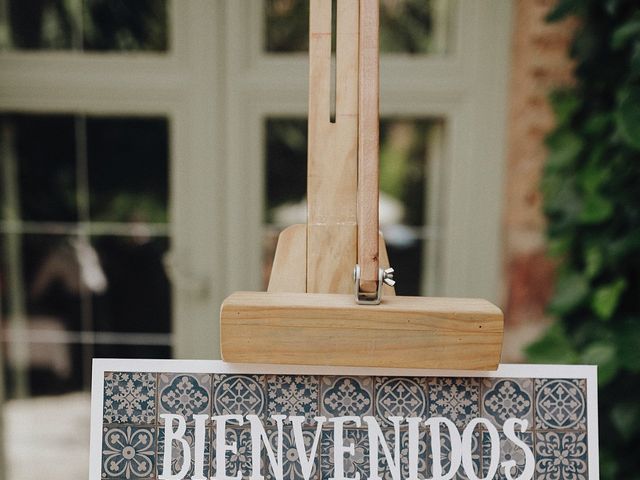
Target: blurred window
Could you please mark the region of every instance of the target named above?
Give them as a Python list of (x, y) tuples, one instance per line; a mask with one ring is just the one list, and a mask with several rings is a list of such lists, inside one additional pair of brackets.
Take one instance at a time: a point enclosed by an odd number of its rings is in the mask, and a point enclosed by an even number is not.
[[(199, 208), (215, 196), (216, 175), (210, 172), (215, 113), (213, 72), (199, 67), (207, 61), (215, 63), (216, 28), (223, 21), (214, 2), (151, 0), (0, 0), (0, 436), (12, 440), (0, 443), (0, 480), (45, 477), (51, 480), (86, 479), (89, 437), (88, 408), (92, 357), (169, 358), (176, 354), (176, 332), (213, 330), (209, 313), (202, 313), (201, 304), (219, 306), (221, 294), (209, 288), (207, 278), (190, 268), (192, 264), (211, 270), (202, 259), (211, 249), (192, 232), (215, 225), (216, 216)], [(211, 332), (208, 353), (195, 349), (200, 357), (215, 355), (217, 342)], [(188, 338), (179, 351), (194, 351), (193, 340)], [(213, 179), (209, 184), (196, 185), (199, 174)], [(176, 310), (181, 312), (181, 322), (174, 321)]]
[[(380, 5), (380, 47), (382, 54), (439, 55), (449, 53), (452, 46), (450, 36), (455, 2), (448, 0), (381, 0)], [(309, 0), (266, 0), (264, 49), (269, 53), (282, 53), (303, 52), (308, 50), (308, 34)]]
[(168, 47), (167, 4), (166, 0), (80, 0), (76, 1), (54, 0), (4, 0), (0, 5), (0, 48), (19, 50), (73, 50), (96, 51), (166, 51)]
[(91, 358), (99, 357), (170, 357), (170, 295), (168, 281), (163, 269), (162, 257), (168, 246), (168, 126), (165, 118), (101, 117), (73, 115), (1, 114), (0, 119), (2, 154), (2, 189), (0, 225), (0, 263), (2, 326), (10, 347), (6, 361), (9, 398), (41, 394), (56, 394), (90, 387)]

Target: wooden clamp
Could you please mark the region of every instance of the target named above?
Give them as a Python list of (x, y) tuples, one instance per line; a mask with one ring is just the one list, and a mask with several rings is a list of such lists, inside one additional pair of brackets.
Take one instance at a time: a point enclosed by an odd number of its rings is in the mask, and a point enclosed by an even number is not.
[(353, 265), (359, 265), (360, 279), (354, 293), (373, 294), (380, 284), (380, 266), (389, 266), (386, 248), (378, 227), (379, 80), (378, 39), (379, 9), (378, 0), (337, 0), (335, 121), (330, 120), (332, 0), (310, 0), (310, 32), (308, 182), (307, 190), (308, 220), (306, 225), (293, 225), (280, 234), (267, 293), (237, 292), (226, 298), (221, 309), (221, 349), (224, 360), (235, 362), (491, 370), (497, 368), (502, 347), (503, 317), (500, 309), (485, 300), (394, 296), (394, 289), (387, 285), (382, 286), (385, 295), (381, 304), (374, 306), (356, 304), (354, 297)]

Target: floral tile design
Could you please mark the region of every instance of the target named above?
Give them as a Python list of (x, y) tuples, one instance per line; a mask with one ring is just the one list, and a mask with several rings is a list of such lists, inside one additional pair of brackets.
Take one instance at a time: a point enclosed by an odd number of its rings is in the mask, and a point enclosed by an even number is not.
[[(171, 452), (171, 473), (177, 473), (183, 468), (184, 460), (184, 449), (181, 442), (174, 442)], [(165, 429), (161, 427), (158, 431), (156, 468), (158, 477), (162, 472), (165, 449)], [(185, 478), (189, 478), (194, 474), (195, 462), (194, 453), (195, 455), (195, 432), (193, 427), (187, 427), (184, 438), (187, 442), (191, 451), (190, 460), (191, 466)], [(210, 429), (207, 429), (205, 435), (204, 461), (203, 459), (204, 469), (203, 473), (205, 477), (209, 478), (211, 451), (211, 444), (210, 439), (211, 433)]]
[[(296, 446), (293, 432), (291, 428), (284, 428), (282, 444), (283, 446), (283, 480), (297, 480), (303, 478), (302, 468), (299, 459), (299, 455)], [(303, 429), (303, 438), (306, 455), (309, 456), (315, 437), (315, 430), (309, 430)], [(272, 429), (268, 431), (269, 441), (274, 452), (276, 452), (278, 437), (277, 429)], [(266, 454), (263, 451), (263, 460), (267, 467), (266, 477), (271, 480), (276, 479), (273, 470)], [(320, 443), (318, 447), (313, 465), (311, 473), (311, 478), (316, 478), (319, 470), (319, 459), (318, 454), (320, 450)]]
[[(441, 441), (440, 462), (442, 469), (442, 473), (445, 477), (451, 469), (451, 440), (448, 432), (445, 430), (441, 432)], [(480, 433), (476, 431), (472, 436), (471, 449), (471, 457), (474, 473), (479, 476), (481, 464)], [(434, 460), (430, 445), (431, 440), (429, 434), (427, 434), (426, 444), (428, 447), (428, 466), (429, 476), (433, 471), (433, 464)], [(461, 463), (454, 477), (455, 480), (465, 480), (468, 478)]]
[[(420, 428), (418, 439), (418, 478), (427, 478), (427, 462), (428, 438), (425, 430)], [(409, 465), (409, 433), (404, 429), (400, 434), (400, 451), (401, 461), (400, 468), (401, 478), (406, 479), (410, 478)], [(384, 453), (381, 446), (378, 453), (379, 463), (379, 474), (383, 480), (392, 480), (392, 476)], [(395, 446), (395, 431), (392, 429), (385, 429), (384, 432), (385, 439), (390, 450), (393, 453)]]
[(373, 393), (372, 384), (373, 382), (371, 377), (328, 377), (322, 377), (322, 397), (321, 408), (322, 414), (328, 417), (353, 415), (358, 416), (371, 415), (373, 408)]
[(451, 378), (443, 377), (441, 378), (433, 378), (429, 383), (429, 410), (430, 416), (441, 416), (447, 418), (452, 421), (459, 429), (463, 429), (471, 419), (479, 416), (479, 408), (480, 386), (478, 380), (474, 378)]
[(230, 375), (214, 374), (212, 388), (212, 415), (229, 414), (255, 414), (263, 419), (266, 409), (266, 377), (261, 375)]
[(190, 374), (161, 374), (159, 377), (160, 390), (159, 401), (159, 409), (160, 413), (170, 413), (183, 415), (188, 422), (192, 422), (194, 414), (207, 414), (210, 401), (209, 395), (210, 387), (210, 376), (206, 374), (202, 375)]
[(535, 379), (535, 385), (536, 429), (586, 429), (586, 382), (582, 380), (558, 379)]
[(482, 408), (483, 416), (488, 419), (500, 429), (506, 420), (510, 418), (526, 419), (529, 423), (529, 425), (533, 425), (533, 382), (529, 379), (483, 379), (482, 384), (483, 395), (482, 400)]
[(535, 453), (536, 459), (536, 480), (588, 480), (587, 443), (587, 434), (583, 432), (540, 432), (536, 433)]
[[(506, 461), (515, 461), (515, 467), (511, 468), (511, 478), (518, 478), (522, 475), (525, 465), (526, 460), (524, 451), (508, 440), (504, 434), (500, 432), (500, 452), (499, 465), (496, 476), (492, 477), (498, 480), (506, 480), (507, 478), (504, 467), (501, 464)], [(482, 466), (483, 476), (487, 477), (491, 459), (491, 442), (489, 432), (482, 432)], [(529, 432), (516, 434), (533, 452), (533, 434)]]
[(104, 380), (104, 398), (103, 423), (107, 424), (116, 423), (149, 424), (156, 423), (156, 375), (151, 373), (106, 372)]
[[(358, 472), (362, 480), (369, 477), (369, 446), (367, 429), (352, 429), (344, 428), (344, 445), (348, 446), (353, 443), (354, 451), (354, 455), (345, 455), (343, 465), (345, 477), (355, 477)], [(320, 463), (321, 471), (321, 480), (333, 479), (335, 475), (333, 430), (323, 430), (322, 435)]]
[(154, 473), (155, 457), (155, 428), (142, 427), (126, 425), (119, 425), (103, 428), (102, 478), (109, 479), (150, 479)]
[[(252, 458), (251, 433), (249, 428), (228, 428), (225, 433), (227, 444), (236, 444), (236, 453), (230, 451), (226, 452), (227, 476), (235, 476), (241, 473), (243, 478), (249, 478), (252, 473)], [(215, 471), (215, 447), (212, 451), (211, 464), (211, 469)], [(212, 438), (212, 444), (215, 445), (216, 438), (215, 429), (213, 429)], [(264, 472), (264, 462), (262, 458), (261, 472)]]
[(287, 415), (304, 415), (307, 422), (313, 422), (313, 418), (319, 415), (318, 403), (319, 393), (319, 378), (316, 376), (307, 376), (277, 375), (268, 377), (267, 387), (268, 405), (268, 415), (282, 414)]
[(387, 419), (392, 416), (396, 416), (409, 417), (414, 416), (425, 417), (427, 406), (427, 378), (398, 378), (376, 377), (375, 382), (376, 416), (381, 423), (385, 423), (390, 426), (393, 424)]

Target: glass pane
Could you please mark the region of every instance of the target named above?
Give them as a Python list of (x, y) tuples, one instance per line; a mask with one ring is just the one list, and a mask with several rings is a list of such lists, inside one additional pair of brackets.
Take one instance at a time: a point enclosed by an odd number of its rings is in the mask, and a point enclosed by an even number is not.
[(166, 51), (168, 47), (168, 20), (166, 0), (138, 0), (134, 1), (118, 0), (6, 0), (0, 3), (0, 48), (22, 50), (75, 50), (98, 51)]
[[(396, 270), (399, 281), (396, 288), (397, 293), (403, 295), (418, 295), (422, 293), (425, 281), (423, 277), (426, 247), (431, 238), (427, 232), (433, 227), (427, 224), (427, 205), (430, 164), (430, 130), (437, 124), (436, 120), (425, 118), (383, 118), (380, 124), (380, 221), (391, 263)], [(264, 261), (263, 266), (265, 286), (268, 280), (279, 232), (288, 225), (306, 222), (306, 199), (307, 124), (305, 119), (279, 118), (266, 119), (267, 144), (266, 159), (266, 210), (264, 216), (265, 228), (263, 240)]]
[(0, 151), (2, 190), (0, 201), (2, 207), (1, 220), (47, 221), (73, 221), (77, 219), (76, 177), (75, 166), (76, 160), (74, 118), (68, 115), (29, 115), (5, 114), (0, 116)]
[(79, 33), (80, 21), (79, 3), (61, 0), (6, 0), (0, 4), (5, 10), (0, 12), (1, 29), (3, 33), (0, 37), (0, 47), (6, 49), (34, 50), (41, 49), (69, 49), (78, 48), (81, 44)]
[(166, 0), (84, 0), (84, 50), (107, 51), (111, 50), (124, 51), (166, 51), (168, 42), (168, 31), (167, 4)]
[[(23, 387), (27, 385), (32, 394), (54, 394), (81, 388), (83, 380), (83, 365), (81, 348), (60, 342), (67, 332), (78, 332), (82, 327), (82, 296), (88, 287), (81, 277), (82, 260), (78, 255), (78, 238), (53, 235), (29, 235), (5, 234), (0, 237), (2, 248), (0, 268), (0, 287), (2, 291), (2, 329), (8, 333), (7, 378), (9, 397), (16, 396)], [(19, 336), (27, 331), (25, 338)]]
[(87, 119), (87, 157), (88, 161), (90, 214), (94, 221), (160, 223), (167, 221), (168, 196), (168, 121), (163, 118), (102, 118), (92, 117)]
[[(380, 6), (380, 50), (384, 53), (417, 54), (444, 54), (449, 52), (449, 42), (452, 14), (456, 4), (451, 0), (382, 0)], [(309, 0), (265, 0), (265, 34), (264, 47), (267, 52), (278, 53), (304, 52), (308, 50), (308, 34)]]
[(97, 252), (104, 275), (104, 288), (94, 295), (93, 314), (97, 331), (122, 332), (169, 333), (171, 304), (169, 282), (163, 266), (163, 257), (169, 246), (168, 238), (148, 236), (143, 229), (135, 228), (130, 236), (121, 236), (109, 235), (92, 237), (92, 242)]

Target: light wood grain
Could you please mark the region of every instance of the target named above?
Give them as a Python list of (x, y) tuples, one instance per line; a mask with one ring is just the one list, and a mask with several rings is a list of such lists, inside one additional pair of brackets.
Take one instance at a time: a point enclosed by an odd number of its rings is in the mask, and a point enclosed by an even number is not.
[(379, 0), (360, 0), (359, 59), (359, 108), (357, 208), (358, 238), (357, 255), (361, 273), (360, 289), (365, 292), (375, 292), (378, 280), (379, 261), (378, 242), (379, 220), (378, 213), (379, 163)]
[(470, 299), (408, 297), (386, 297), (379, 306), (364, 306), (355, 304), (352, 295), (237, 292), (226, 299), (221, 310), (222, 353), (225, 361), (240, 362), (389, 367), (487, 370), (496, 369), (500, 359), (503, 331), (503, 316), (499, 309), (486, 300)]
[(357, 181), (358, 90), (358, 53), (359, 9), (358, 0), (339, 0), (337, 11), (336, 60), (336, 114), (335, 123), (330, 123), (331, 43), (331, 0), (310, 0), (310, 74), (309, 97), (309, 124), (307, 196), (308, 201), (307, 240), (307, 279), (306, 292), (342, 292), (351, 287), (352, 270), (357, 260), (357, 226), (356, 205)]
[[(267, 292), (296, 292), (301, 293), (306, 291), (306, 225), (299, 224), (287, 227), (279, 236)], [(389, 262), (386, 246), (382, 233), (379, 237), (380, 265), (384, 268), (389, 267)], [(383, 284), (383, 295), (389, 296), (395, 295), (395, 288)], [(338, 293), (354, 294), (354, 287), (352, 282)]]

